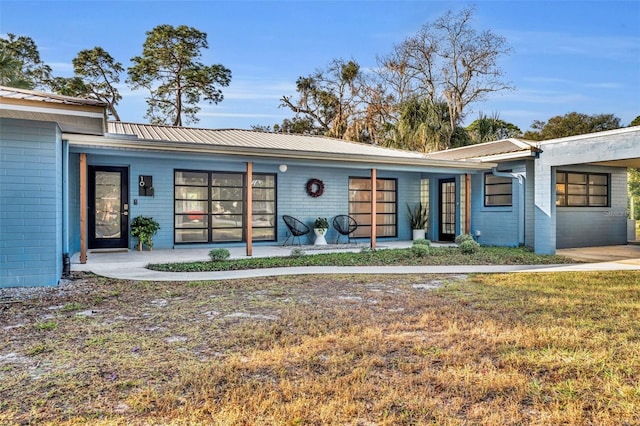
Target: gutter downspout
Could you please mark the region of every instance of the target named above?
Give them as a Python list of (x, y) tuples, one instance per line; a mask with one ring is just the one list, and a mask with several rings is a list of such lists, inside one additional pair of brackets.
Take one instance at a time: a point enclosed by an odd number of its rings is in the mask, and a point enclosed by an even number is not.
[(518, 223), (518, 241), (519, 245), (524, 245), (525, 241), (525, 188), (526, 172), (519, 172), (515, 173), (511, 172), (501, 172), (497, 170), (497, 167), (493, 167), (492, 172), (493, 176), (517, 179), (520, 187), (518, 192), (519, 194)]

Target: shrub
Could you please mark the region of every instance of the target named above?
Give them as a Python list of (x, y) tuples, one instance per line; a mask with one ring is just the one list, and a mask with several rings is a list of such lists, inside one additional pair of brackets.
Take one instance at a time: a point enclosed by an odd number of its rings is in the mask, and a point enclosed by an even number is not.
[(456, 236), (455, 241), (455, 242), (458, 246), (459, 245), (465, 241), (471, 241), (475, 242), (474, 238), (469, 234), (463, 234)]
[(230, 255), (230, 251), (224, 248), (216, 248), (218, 249), (213, 249), (209, 251), (209, 256), (211, 261), (214, 262), (219, 261), (223, 261), (229, 259)]
[(322, 217), (318, 217), (314, 222), (314, 228), (319, 229), (329, 229), (329, 224), (327, 219)]
[(463, 241), (459, 244), (459, 248), (462, 253), (467, 254), (472, 254), (477, 252), (479, 248), (479, 244), (473, 240), (468, 240), (468, 239)]
[(147, 245), (151, 251), (153, 244), (152, 238), (160, 228), (160, 224), (151, 217), (143, 216), (138, 216), (131, 222), (130, 234), (138, 239), (139, 243), (139, 250), (142, 250), (142, 245)]
[(289, 257), (296, 258), (302, 257), (305, 255), (305, 251), (301, 248), (297, 247), (292, 249), (289, 255)]
[(431, 241), (427, 239), (423, 239), (422, 238), (414, 240), (413, 241), (412, 246), (423, 245), (429, 247), (431, 246)]
[(430, 246), (423, 244), (414, 244), (411, 248), (411, 253), (416, 257), (425, 257), (429, 255), (430, 253)]

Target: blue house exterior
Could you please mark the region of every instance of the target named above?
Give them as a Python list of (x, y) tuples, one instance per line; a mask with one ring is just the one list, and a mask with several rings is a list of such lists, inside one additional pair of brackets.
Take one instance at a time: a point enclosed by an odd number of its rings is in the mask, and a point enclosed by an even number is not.
[[(357, 240), (375, 246), (376, 242), (412, 239), (406, 208), (421, 202), (429, 207), (428, 239), (448, 242), (461, 233), (470, 233), (483, 245), (530, 246), (540, 253), (554, 253), (557, 248), (626, 243), (626, 166), (640, 166), (640, 127), (535, 143), (514, 138), (429, 154), (415, 153), (321, 137), (275, 134), (242, 130), (198, 129), (105, 121), (105, 104), (88, 100), (0, 87), (0, 287), (56, 285), (63, 274), (63, 256), (80, 253), (80, 260), (99, 250), (132, 250), (138, 243), (130, 234), (130, 221), (138, 216), (152, 216), (162, 226), (154, 238), (154, 249), (180, 249), (198, 247), (246, 246), (249, 255), (253, 245), (280, 245), (290, 236), (281, 216), (292, 215), (310, 226), (316, 218), (348, 214), (358, 219)], [(312, 179), (323, 184), (321, 193), (308, 190)], [(325, 238), (334, 242), (339, 236), (332, 227)]]

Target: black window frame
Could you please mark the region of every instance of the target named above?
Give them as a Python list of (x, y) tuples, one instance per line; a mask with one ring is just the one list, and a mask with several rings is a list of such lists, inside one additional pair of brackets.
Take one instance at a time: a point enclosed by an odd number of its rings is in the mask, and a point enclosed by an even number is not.
[[(246, 172), (214, 170), (174, 169), (173, 173), (174, 179), (173, 185), (174, 191), (173, 197), (174, 237), (174, 244), (178, 245), (191, 244), (217, 244), (247, 242), (247, 225), (244, 220), (246, 216), (247, 198), (247, 176)], [(214, 227), (214, 216), (223, 217), (222, 213), (213, 211), (212, 206), (214, 202), (228, 203), (229, 202), (240, 201), (242, 205), (241, 212), (231, 214), (231, 216), (239, 215), (243, 218), (240, 226), (227, 229), (241, 229), (241, 239), (215, 239), (214, 231), (219, 228)], [(273, 229), (273, 239), (256, 238), (254, 232), (252, 242), (268, 241), (277, 241), (277, 173), (253, 173), (253, 180), (258, 176), (269, 176), (273, 178), (273, 187), (253, 187), (252, 196), (253, 194), (252, 206), (255, 210), (256, 202), (273, 203), (273, 213), (268, 215), (273, 217), (273, 226), (259, 226), (253, 225), (251, 229)], [(195, 229), (206, 231), (206, 241), (177, 241), (178, 230), (185, 229), (176, 227), (176, 218), (185, 216), (192, 218), (201, 219), (204, 225)], [(177, 184), (177, 173), (192, 173), (207, 174), (206, 185)], [(177, 187), (195, 187), (206, 188), (206, 199), (200, 198), (191, 200), (177, 197)], [(189, 201), (205, 202), (207, 207), (205, 212), (176, 212), (176, 202)], [(241, 188), (241, 200), (229, 199), (213, 199), (213, 188)], [(216, 175), (240, 175), (242, 182), (241, 186), (213, 186), (213, 180)], [(267, 189), (273, 191), (273, 199), (255, 200), (256, 189)]]
[[(376, 193), (387, 192), (392, 192), (395, 194), (394, 201), (376, 201), (376, 205), (381, 204), (394, 204), (394, 223), (392, 224), (381, 223), (380, 221), (376, 221), (377, 227), (383, 226), (388, 227), (393, 226), (393, 235), (382, 235), (376, 230), (376, 236), (380, 238), (393, 238), (398, 236), (398, 178), (382, 178), (378, 177), (376, 181), (394, 181), (394, 190), (392, 191), (381, 189), (376, 189)], [(360, 216), (366, 214), (354, 212), (351, 208), (352, 204), (364, 204), (371, 205), (371, 196), (368, 201), (352, 201), (351, 198), (350, 191), (372, 192), (372, 188), (366, 189), (353, 189), (351, 186), (352, 179), (366, 180), (371, 181), (371, 177), (361, 176), (348, 176), (348, 211), (350, 216)], [(358, 224), (358, 230), (369, 229), (371, 228), (371, 222), (367, 223), (363, 223), (357, 220)], [(377, 218), (384, 215), (389, 215), (392, 213), (386, 213), (380, 209), (376, 209), (376, 216)], [(356, 238), (366, 238), (370, 236), (370, 231), (367, 235), (355, 235)], [(369, 218), (371, 215), (371, 210), (369, 209)]]
[[(513, 179), (510, 177), (496, 176), (490, 172), (484, 173), (484, 206), (489, 208), (494, 207), (513, 207)], [(502, 185), (506, 185), (508, 183), (510, 188), (509, 192), (505, 192), (492, 194), (488, 194), (487, 188)], [(510, 204), (493, 204), (487, 203), (491, 198), (505, 196), (510, 195)], [(487, 180), (488, 177), (494, 178), (498, 180), (497, 182), (488, 183)], [(505, 171), (508, 173), (509, 171)]]
[[(562, 170), (556, 171), (556, 207), (585, 208), (607, 208), (611, 206), (611, 175), (608, 173), (586, 172)], [(585, 176), (585, 183), (569, 182), (569, 175), (580, 175)], [(570, 197), (576, 197), (574, 196), (585, 197), (586, 204), (569, 204)], [(597, 184), (591, 183), (591, 176), (600, 176), (605, 178), (605, 184)], [(591, 200), (592, 197), (606, 197), (606, 204), (594, 204)], [(591, 187), (602, 188), (606, 188), (606, 194), (591, 194)], [(569, 190), (570, 185), (577, 186), (585, 186), (584, 191), (578, 192), (573, 192)], [(563, 175), (563, 181), (559, 182), (558, 176)]]

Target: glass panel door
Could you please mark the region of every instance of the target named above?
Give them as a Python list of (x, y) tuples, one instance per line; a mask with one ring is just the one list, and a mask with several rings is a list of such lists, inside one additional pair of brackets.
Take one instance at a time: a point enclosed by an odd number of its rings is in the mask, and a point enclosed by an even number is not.
[(456, 196), (455, 179), (445, 179), (440, 181), (440, 189), (439, 193), (440, 203), (439, 226), (439, 240), (444, 241), (455, 241), (456, 220)]
[(89, 176), (89, 208), (90, 212), (89, 219), (89, 248), (128, 248), (128, 168), (91, 166)]

